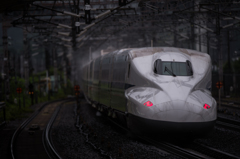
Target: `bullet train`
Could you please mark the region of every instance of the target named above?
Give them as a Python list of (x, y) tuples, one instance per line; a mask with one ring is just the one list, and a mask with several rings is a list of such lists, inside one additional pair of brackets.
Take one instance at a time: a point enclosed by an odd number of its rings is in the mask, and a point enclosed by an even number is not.
[(192, 50), (180, 48), (168, 47), (148, 47), (144, 48), (131, 48), (118, 50), (99, 57), (93, 60), (81, 69), (81, 87), (87, 100), (92, 106), (114, 118), (116, 118), (120, 121), (126, 123), (127, 127), (134, 132), (141, 131), (139, 132), (161, 133), (161, 132), (174, 133), (206, 134), (213, 128), (217, 117), (217, 107), (216, 102), (211, 95), (211, 60), (208, 54)]

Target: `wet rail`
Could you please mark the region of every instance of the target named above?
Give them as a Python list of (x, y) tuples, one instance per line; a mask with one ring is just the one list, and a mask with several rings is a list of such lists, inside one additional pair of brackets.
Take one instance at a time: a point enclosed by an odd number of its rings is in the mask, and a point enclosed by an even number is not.
[(50, 130), (55, 118), (56, 117), (61, 105), (65, 102), (72, 100), (73, 99), (65, 99), (63, 100), (58, 100), (50, 102), (45, 103), (29, 118), (22, 123), (14, 133), (11, 140), (10, 148), (11, 152), (11, 156), (13, 159), (16, 158), (36, 158), (34, 159), (41, 158), (60, 158), (60, 156), (53, 152), (54, 147), (52, 145), (50, 137), (49, 139), (49, 134)]
[(51, 128), (59, 112), (59, 109), (60, 111), (62, 105), (66, 102), (68, 101), (66, 101), (62, 103), (61, 102), (60, 106), (57, 107), (53, 114), (44, 131), (43, 132), (42, 139), (44, 147), (50, 159), (51, 158), (56, 159), (60, 159), (61, 157), (58, 153), (54, 147), (54, 145), (51, 139), (51, 135), (50, 134)]
[[(240, 102), (239, 101), (225, 100), (221, 100), (221, 107), (227, 108), (231, 108), (236, 110), (240, 110)], [(219, 102), (216, 98), (216, 100), (219, 106)]]
[(230, 129), (234, 129), (232, 130), (239, 131), (240, 133), (240, 121), (232, 119), (230, 119), (220, 115), (219, 114), (217, 120), (216, 124), (224, 127)]
[(0, 117), (0, 128), (4, 127), (6, 123), (6, 115), (5, 106), (5, 102), (0, 102), (0, 114), (1, 112)]
[(210, 157), (215, 158), (233, 159), (239, 159), (239, 157), (225, 152), (223, 151), (218, 150), (214, 148), (198, 143), (194, 142), (191, 145), (191, 149), (192, 149), (207, 155)]

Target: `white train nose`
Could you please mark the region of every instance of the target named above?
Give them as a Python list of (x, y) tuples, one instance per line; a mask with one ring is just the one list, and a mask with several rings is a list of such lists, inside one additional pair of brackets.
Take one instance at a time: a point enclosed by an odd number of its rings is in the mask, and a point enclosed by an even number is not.
[[(200, 91), (196, 91), (190, 94), (188, 98), (184, 100), (178, 100), (180, 99), (173, 100), (165, 93), (156, 89), (152, 88), (136, 88), (138, 89), (133, 89), (127, 93), (129, 101), (127, 108), (128, 112), (134, 115), (145, 118), (153, 120), (167, 121), (174, 122), (204, 122), (216, 120), (216, 104), (215, 100), (212, 100), (212, 97), (207, 95)], [(204, 96), (204, 101), (198, 100)], [(206, 110), (206, 104), (207, 104), (210, 108)], [(204, 103), (205, 100), (208, 103)]]
[(148, 104), (153, 106), (148, 106), (141, 103), (135, 104), (134, 104), (130, 102), (129, 103), (128, 107), (129, 113), (133, 114), (137, 116), (154, 120), (166, 121), (177, 122), (203, 122), (215, 120), (214, 115), (214, 109), (211, 108), (209, 109), (204, 108), (204, 105), (197, 105), (184, 101), (178, 100), (172, 101), (156, 104), (152, 103), (149, 99)]
[(213, 128), (216, 120), (214, 113), (215, 108), (211, 109), (211, 108), (207, 109), (203, 107), (206, 105), (197, 105), (180, 100), (170, 101), (162, 103), (156, 104), (150, 100), (146, 101), (148, 102), (143, 103), (133, 104), (137, 101), (131, 102), (129, 100), (128, 107), (129, 112), (128, 119), (128, 127), (135, 130), (142, 132), (160, 133), (164, 132), (171, 133), (175, 132), (186, 133), (192, 133), (202, 135), (208, 132)]

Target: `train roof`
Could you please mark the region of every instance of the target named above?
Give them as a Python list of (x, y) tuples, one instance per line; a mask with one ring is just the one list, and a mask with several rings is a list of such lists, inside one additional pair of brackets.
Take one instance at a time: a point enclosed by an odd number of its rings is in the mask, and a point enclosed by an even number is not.
[[(194, 50), (182, 48), (170, 47), (144, 47), (142, 48), (126, 48), (118, 50), (116, 50), (108, 54), (103, 55), (98, 57), (99, 58), (111, 56), (114, 54), (118, 54), (126, 53), (126, 52), (130, 55), (132, 59), (145, 56), (152, 55), (156, 53), (165, 52), (173, 52), (182, 53), (188, 56), (196, 56), (207, 57), (207, 59), (209, 55), (207, 53), (201, 52)], [(97, 58), (96, 59), (93, 60), (96, 60)]]
[[(121, 53), (125, 51), (126, 50), (129, 50), (129, 53), (133, 59), (139, 57), (145, 56), (152, 55), (156, 53), (163, 52), (180, 52), (189, 56), (197, 55), (198, 56), (209, 56), (205, 53), (193, 50), (181, 48), (169, 47), (146, 47), (144, 48), (140, 48), (126, 49), (119, 50), (119, 53)], [(124, 51), (123, 51), (121, 50), (125, 50)]]

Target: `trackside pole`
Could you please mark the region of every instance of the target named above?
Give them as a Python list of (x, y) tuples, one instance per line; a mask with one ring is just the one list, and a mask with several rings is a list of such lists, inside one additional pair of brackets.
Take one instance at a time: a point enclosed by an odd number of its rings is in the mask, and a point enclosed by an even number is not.
[(219, 109), (221, 106), (221, 101), (220, 96), (221, 98), (221, 92), (219, 87), (218, 91), (219, 97)]
[(219, 109), (221, 106), (221, 98), (220, 100), (221, 96), (221, 88), (223, 85), (224, 84), (220, 81), (216, 83), (216, 87), (218, 88), (219, 100)]
[(19, 94), (19, 109), (21, 109), (21, 103), (20, 96), (20, 92)]

